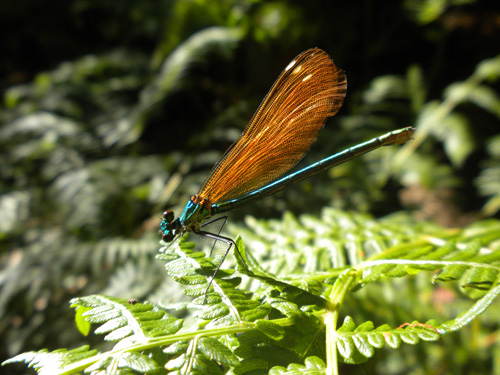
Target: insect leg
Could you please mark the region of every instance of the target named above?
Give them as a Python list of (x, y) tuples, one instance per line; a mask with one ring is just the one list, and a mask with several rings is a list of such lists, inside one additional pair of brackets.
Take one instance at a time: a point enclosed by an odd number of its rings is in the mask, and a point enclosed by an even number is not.
[(222, 259), (218, 265), (211, 279), (205, 292), (204, 304), (206, 301), (209, 289), (211, 286), (216, 275), (220, 269), (224, 261), (232, 246), (234, 245), (235, 248), (245, 268), (245, 269), (249, 270), (235, 242), (231, 238), (222, 236), (221, 235), (217, 235), (213, 233), (202, 231), (198, 231), (194, 233), (196, 234), (207, 237), (212, 239), (219, 240), (227, 244), (228, 246)]
[[(223, 220), (223, 222), (218, 231), (217, 236), (220, 236), (220, 234), (227, 221), (228, 216), (226, 215), (227, 216), (222, 216), (209, 221), (205, 222), (201, 224), (201, 227), (211, 224), (218, 221)], [(212, 256), (217, 240), (215, 240), (211, 249), (209, 256)], [(241, 254), (240, 257), (241, 259)]]

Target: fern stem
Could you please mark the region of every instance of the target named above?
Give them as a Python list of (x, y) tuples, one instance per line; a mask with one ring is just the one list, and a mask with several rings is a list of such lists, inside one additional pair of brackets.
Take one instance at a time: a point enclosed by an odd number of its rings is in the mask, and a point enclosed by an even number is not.
[(337, 338), (337, 324), (341, 306), (346, 295), (355, 279), (355, 273), (351, 268), (339, 276), (334, 285), (330, 294), (326, 312), (324, 316), (324, 322), (326, 329), (326, 354), (327, 364), (326, 375), (338, 375)]
[(385, 260), (379, 260), (369, 261), (365, 262), (358, 266), (360, 270), (381, 265), (391, 265), (422, 266), (431, 265), (444, 267), (445, 266), (462, 266), (472, 268), (478, 268), (489, 269), (500, 272), (500, 267), (497, 265), (486, 264), (477, 262), (462, 261), (420, 260), (396, 259), (389, 259)]
[(338, 319), (338, 310), (327, 310), (324, 316), (324, 321), (326, 328), (326, 358), (327, 362), (326, 375), (338, 375), (338, 363), (336, 343), (337, 338), (336, 333), (336, 327)]
[(186, 365), (186, 367), (184, 373), (187, 374), (191, 373), (191, 372), (193, 366), (194, 360), (196, 354), (196, 350), (198, 345), (198, 340), (199, 336), (195, 336), (193, 340), (191, 341), (188, 349), (186, 354), (190, 357)]
[(172, 334), (172, 335), (149, 338), (147, 342), (139, 343), (134, 343), (128, 346), (111, 350), (71, 364), (65, 367), (61, 371), (53, 372), (53, 375), (67, 375), (79, 373), (83, 371), (91, 365), (101, 360), (103, 360), (109, 357), (114, 357), (118, 358), (120, 353), (129, 352), (139, 352), (165, 346), (183, 340), (191, 340), (195, 338), (199, 339), (201, 337), (219, 337), (228, 334), (237, 334), (256, 329), (255, 324), (243, 322), (237, 325), (219, 328), (209, 329), (196, 332), (188, 332)]

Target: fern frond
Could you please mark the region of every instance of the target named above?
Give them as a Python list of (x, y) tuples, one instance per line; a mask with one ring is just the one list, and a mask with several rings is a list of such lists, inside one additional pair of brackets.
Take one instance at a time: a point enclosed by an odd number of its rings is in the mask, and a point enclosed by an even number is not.
[(36, 352), (29, 352), (21, 354), (3, 362), (2, 365), (19, 362), (23, 362), (27, 364), (27, 366), (36, 370), (39, 375), (54, 375), (62, 372), (64, 368), (72, 363), (85, 360), (94, 356), (97, 354), (97, 350), (89, 350), (89, 346), (82, 346), (82, 347), (70, 350), (60, 349), (49, 353), (47, 350), (43, 350)]
[(416, 345), (420, 340), (429, 341), (436, 341), (440, 339), (439, 331), (436, 327), (437, 321), (429, 321), (424, 324), (417, 322), (413, 322), (404, 326), (393, 329), (386, 324), (375, 328), (372, 322), (367, 321), (357, 327), (351, 317), (347, 316), (342, 325), (337, 331), (337, 347), (344, 361), (351, 364), (361, 363), (365, 362), (375, 354), (375, 349), (380, 349), (386, 344), (393, 349), (397, 349), (403, 342), (407, 344)]
[[(238, 289), (241, 282), (241, 277), (231, 277), (235, 270), (220, 269), (212, 280), (212, 277), (220, 261), (208, 257), (202, 252), (194, 251), (194, 244), (188, 243), (181, 239), (175, 244), (159, 249), (163, 253), (157, 258), (167, 262), (165, 266), (168, 272), (175, 281), (186, 286), (183, 293), (195, 299), (191, 302), (199, 308), (197, 316), (210, 322), (209, 327), (232, 324), (244, 320), (254, 320), (266, 316), (269, 310), (259, 302), (251, 299), (248, 292)], [(207, 291), (210, 281), (211, 285)]]
[[(146, 355), (134, 352), (123, 352), (113, 356), (106, 356), (101, 359), (96, 350), (88, 350), (88, 346), (84, 346), (76, 349), (70, 350), (61, 349), (51, 352), (44, 351), (24, 353), (7, 361), (3, 362), (3, 364), (18, 362), (26, 362), (28, 366), (36, 369), (39, 375), (74, 374), (80, 373), (84, 369), (94, 374), (107, 374), (112, 373), (118, 375), (132, 375), (138, 372), (143, 373), (150, 373), (158, 371), (159, 367), (155, 361)], [(93, 363), (90, 367), (87, 363)]]
[(236, 28), (218, 27), (211, 27), (202, 30), (194, 34), (175, 49), (165, 60), (156, 79), (148, 86), (143, 91), (141, 98), (141, 105), (149, 107), (156, 104), (159, 99), (166, 95), (168, 95), (181, 87), (182, 79), (186, 77), (186, 72), (193, 66), (201, 63), (207, 59), (208, 53), (230, 54), (232, 49), (236, 47), (237, 43), (243, 36), (241, 30)]
[[(112, 237), (104, 238), (94, 243), (83, 243), (78, 246), (79, 251), (82, 255), (78, 256), (83, 264), (88, 264), (96, 272), (101, 272), (104, 265), (107, 267), (119, 264), (126, 260), (137, 259), (153, 256), (157, 250), (157, 239), (152, 236), (145, 236), (140, 239), (135, 239), (120, 237)], [(93, 255), (92, 259), (88, 259), (89, 252)], [(142, 262), (146, 262), (144, 259)]]
[[(480, 229), (472, 225), (464, 231), (446, 230), (427, 223), (417, 223), (412, 219), (398, 215), (375, 221), (368, 216), (354, 215), (325, 208), (321, 221), (306, 214), (299, 219), (302, 226), (298, 226), (297, 219), (287, 212), (282, 222), (266, 221), (259, 221), (249, 218), (246, 223), (251, 229), (247, 231), (243, 229), (245, 236), (253, 247), (252, 255), (257, 258), (260, 267), (275, 273), (286, 275), (287, 280), (281, 280), (296, 286), (302, 285), (307, 289), (308, 278), (302, 273), (294, 280), (293, 274), (301, 267), (309, 273), (334, 269), (331, 273), (325, 272), (322, 280), (316, 275), (313, 280), (330, 283), (329, 278), (335, 279), (343, 268), (352, 266), (360, 272), (359, 286), (364, 285), (386, 278), (400, 277), (425, 271), (441, 271), (440, 275), (435, 276), (434, 281), (448, 281), (460, 279), (464, 288), (489, 289), (494, 281), (499, 268), (496, 263), (500, 258), (500, 253), (494, 245), (500, 236), (500, 222), (481, 223)], [(283, 243), (282, 239), (286, 238), (295, 234), (293, 243)], [(274, 255), (270, 258), (266, 255), (271, 249)], [(478, 276), (477, 273), (480, 269), (486, 272)], [(476, 270), (470, 275), (465, 273), (469, 270)], [(420, 233), (427, 233), (419, 239)]]
[(307, 355), (316, 355), (322, 357), (324, 353), (324, 337), (323, 325), (320, 312), (306, 312), (305, 305), (301, 309), (298, 305), (283, 298), (269, 298), (266, 302), (273, 307), (266, 319), (259, 319), (253, 324), (254, 329), (245, 332), (238, 336), (238, 345), (233, 351), (241, 360), (235, 371), (242, 374), (250, 373), (286, 363), (298, 363)]
[[(115, 158), (111, 157), (105, 160), (93, 162), (81, 167), (75, 167), (57, 176), (50, 189), (53, 197), (56, 202), (61, 213), (65, 219), (65, 225), (72, 229), (86, 227), (96, 230), (104, 225), (96, 220), (112, 220), (107, 212), (119, 212), (123, 204), (117, 198), (124, 189), (129, 191), (130, 196), (139, 195), (139, 185), (148, 183), (163, 173), (163, 160), (157, 157), (121, 157)], [(133, 187), (138, 190), (130, 191)]]
[(360, 284), (370, 283), (381, 278), (402, 277), (408, 274), (413, 274), (423, 271), (442, 271), (434, 277), (435, 281), (446, 281), (459, 280), (463, 288), (473, 288), (483, 290), (489, 290), (496, 282), (500, 269), (497, 263), (500, 259), (500, 251), (492, 246), (500, 237), (500, 222), (491, 222), (490, 226), (482, 226), (479, 232), (472, 230), (465, 231), (456, 236), (451, 235), (448, 239), (427, 237), (421, 244), (416, 243), (407, 245), (396, 246), (389, 250), (373, 257), (360, 266), (362, 273)]
[[(197, 373), (211, 375), (221, 375), (224, 373), (221, 367), (226, 367), (238, 365), (238, 359), (227, 347), (219, 341), (215, 339), (207, 337), (200, 337), (192, 340), (188, 343), (183, 343), (186, 352), (169, 361), (165, 366), (168, 370), (173, 372), (178, 371), (182, 374), (186, 374)], [(169, 353), (172, 353), (172, 349), (168, 348), (164, 350)]]
[(301, 282), (306, 282), (303, 277), (304, 274), (319, 272), (334, 268), (338, 270), (350, 266), (354, 266), (398, 244), (406, 243), (423, 231), (429, 234), (443, 234), (442, 229), (429, 223), (418, 222), (406, 216), (396, 215), (379, 220), (375, 220), (368, 215), (350, 213), (330, 208), (325, 208), (320, 218), (310, 215), (302, 215), (298, 218), (289, 212), (285, 213), (282, 220), (258, 220), (252, 217), (246, 219), (247, 228), (230, 225), (231, 231), (241, 233), (247, 245), (252, 247), (251, 255), (257, 259), (251, 265), (267, 271), (268, 275), (300, 275)]
[(313, 356), (305, 358), (304, 365), (298, 364), (292, 364), (288, 365), (286, 369), (284, 367), (280, 366), (273, 367), (269, 372), (269, 375), (299, 375), (303, 374), (310, 375), (324, 375), (326, 368), (324, 361), (317, 357)]
[[(151, 297), (153, 293), (161, 293), (164, 297), (171, 297), (171, 301), (179, 301), (183, 294), (180, 291), (176, 293), (171, 289), (177, 289), (174, 282), (161, 276), (164, 275), (164, 269), (158, 261), (157, 262), (152, 254), (141, 249), (144, 255), (137, 254), (121, 266), (116, 267), (112, 275), (110, 275), (108, 286), (101, 292), (105, 295), (110, 295), (122, 298), (129, 298), (133, 296), (142, 300), (146, 295), (148, 300), (157, 301), (162, 299)], [(138, 253), (141, 250), (137, 249)]]
[(131, 117), (122, 122), (122, 126), (128, 130), (128, 139), (122, 138), (121, 141), (131, 142), (136, 141), (142, 130), (146, 124), (145, 120), (164, 99), (181, 88), (183, 84), (186, 85), (185, 79), (190, 68), (205, 61), (210, 53), (217, 53), (221, 55), (228, 55), (237, 45), (243, 35), (242, 31), (238, 28), (218, 27), (210, 27), (197, 32), (181, 44), (165, 59), (159, 73), (156, 78), (141, 91), (139, 104), (134, 109)]
[(77, 319), (83, 319), (89, 323), (97, 323), (102, 324), (94, 333), (107, 335), (103, 338), (108, 341), (120, 341), (126, 338), (128, 342), (145, 342), (149, 338), (157, 336), (173, 334), (179, 330), (182, 326), (183, 320), (170, 316), (163, 311), (156, 308), (153, 304), (130, 303), (125, 300), (109, 297), (95, 295), (87, 297), (72, 299), (71, 306), (76, 309), (77, 315)]
[[(181, 306), (190, 315), (189, 326), (182, 327), (183, 321), (165, 313), (164, 308), (178, 308), (180, 304), (160, 307), (150, 304), (132, 303), (104, 296), (92, 296), (73, 300), (78, 328), (84, 335), (89, 333), (91, 324), (100, 324), (95, 333), (117, 343), (112, 350), (72, 362), (63, 355), (62, 359), (70, 361), (55, 373), (75, 373), (82, 370), (115, 373), (152, 372), (161, 367), (174, 374), (223, 374), (231, 371), (241, 375), (262, 372), (291, 374), (299, 372), (325, 373), (325, 362), (334, 368), (340, 362), (355, 364), (364, 363), (383, 347), (399, 348), (403, 342), (414, 345), (421, 341), (434, 341), (469, 324), (496, 301), (500, 292), (498, 281), (500, 254), (497, 244), (500, 237), (500, 222), (493, 220), (472, 225), (461, 230), (448, 230), (424, 223), (418, 224), (408, 216), (398, 215), (376, 220), (367, 215), (351, 214), (325, 209), (321, 220), (306, 215), (297, 218), (288, 213), (282, 222), (248, 221), (252, 229), (248, 238), (254, 250), (247, 257), (252, 270), (238, 270), (249, 280), (260, 283), (251, 293), (241, 289), (243, 278), (235, 276), (233, 269), (222, 269), (212, 282), (205, 301), (205, 292), (218, 264), (217, 260), (195, 251), (194, 245), (182, 239), (168, 247), (163, 247), (158, 258), (164, 261), (166, 270), (177, 283), (184, 286), (186, 295), (193, 300)], [(452, 318), (424, 319), (394, 319), (390, 325), (385, 322), (377, 327), (367, 318), (358, 326), (349, 314), (339, 329), (336, 324), (346, 296), (363, 287), (365, 293), (376, 282), (399, 279), (420, 274), (435, 282), (457, 282), (467, 295), (478, 299), (471, 305), (464, 305)], [(285, 254), (281, 247), (292, 253), (296, 260), (288, 265), (280, 262), (279, 276), (252, 267), (259, 262), (264, 269)], [(307, 263), (311, 272), (298, 274), (297, 268)], [(40, 360), (35, 352), (26, 357), (32, 364)], [(238, 248), (244, 257), (246, 253), (241, 239), (237, 239)], [(374, 302), (383, 305), (382, 297), (373, 294)], [(287, 243), (282, 240), (293, 234), (297, 236)], [(266, 248), (273, 249), (273, 257), (269, 258)], [(334, 260), (341, 266), (331, 267)]]
[(36, 368), (39, 374), (65, 374), (80, 373), (83, 369), (89, 372), (122, 374), (135, 372), (148, 373), (157, 371), (159, 367), (146, 348), (155, 346), (150, 344), (155, 337), (171, 335), (179, 331), (182, 326), (183, 320), (172, 317), (150, 304), (132, 303), (115, 298), (96, 295), (72, 300), (72, 305), (75, 309), (77, 325), (82, 333), (87, 334), (91, 323), (97, 323), (102, 325), (94, 332), (98, 334), (105, 334), (104, 340), (118, 342), (114, 349), (107, 353), (98, 354), (95, 350), (89, 351), (87, 346), (69, 351), (60, 350), (49, 353), (45, 351), (27, 353), (16, 357), (3, 364), (23, 361)]

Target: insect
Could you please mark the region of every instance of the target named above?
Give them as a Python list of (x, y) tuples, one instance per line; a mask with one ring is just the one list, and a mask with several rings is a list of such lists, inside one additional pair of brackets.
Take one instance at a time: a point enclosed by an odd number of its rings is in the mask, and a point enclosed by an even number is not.
[(325, 51), (315, 48), (300, 53), (282, 72), (262, 102), (251, 120), (241, 135), (215, 165), (198, 193), (190, 198), (180, 216), (176, 219), (173, 212), (169, 210), (165, 211), (160, 226), (160, 232), (164, 241), (168, 243), (174, 241), (185, 233), (190, 232), (224, 242), (229, 245), (217, 271), (233, 245), (240, 254), (234, 241), (230, 238), (203, 230), (204, 226), (218, 220), (226, 222), (227, 216), (211, 219), (212, 217), (254, 202), (297, 182), (370, 151), (382, 146), (402, 144), (410, 139), (414, 131), (412, 126), (393, 131), (323, 159), (296, 172), (284, 175), (295, 166), (309, 149), (316, 139), (327, 118), (336, 114), (342, 105), (346, 93), (347, 83), (344, 72), (336, 66)]

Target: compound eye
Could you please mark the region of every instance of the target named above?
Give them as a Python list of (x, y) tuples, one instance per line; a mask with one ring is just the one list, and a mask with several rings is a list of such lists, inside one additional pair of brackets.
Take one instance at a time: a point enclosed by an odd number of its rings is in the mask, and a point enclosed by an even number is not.
[(171, 223), (174, 219), (175, 216), (173, 211), (169, 210), (168, 210), (163, 213), (163, 217), (166, 222)]
[(174, 238), (174, 234), (171, 232), (167, 232), (169, 233), (164, 233), (162, 236), (163, 241), (168, 242), (166, 243), (172, 242), (173, 238)]

